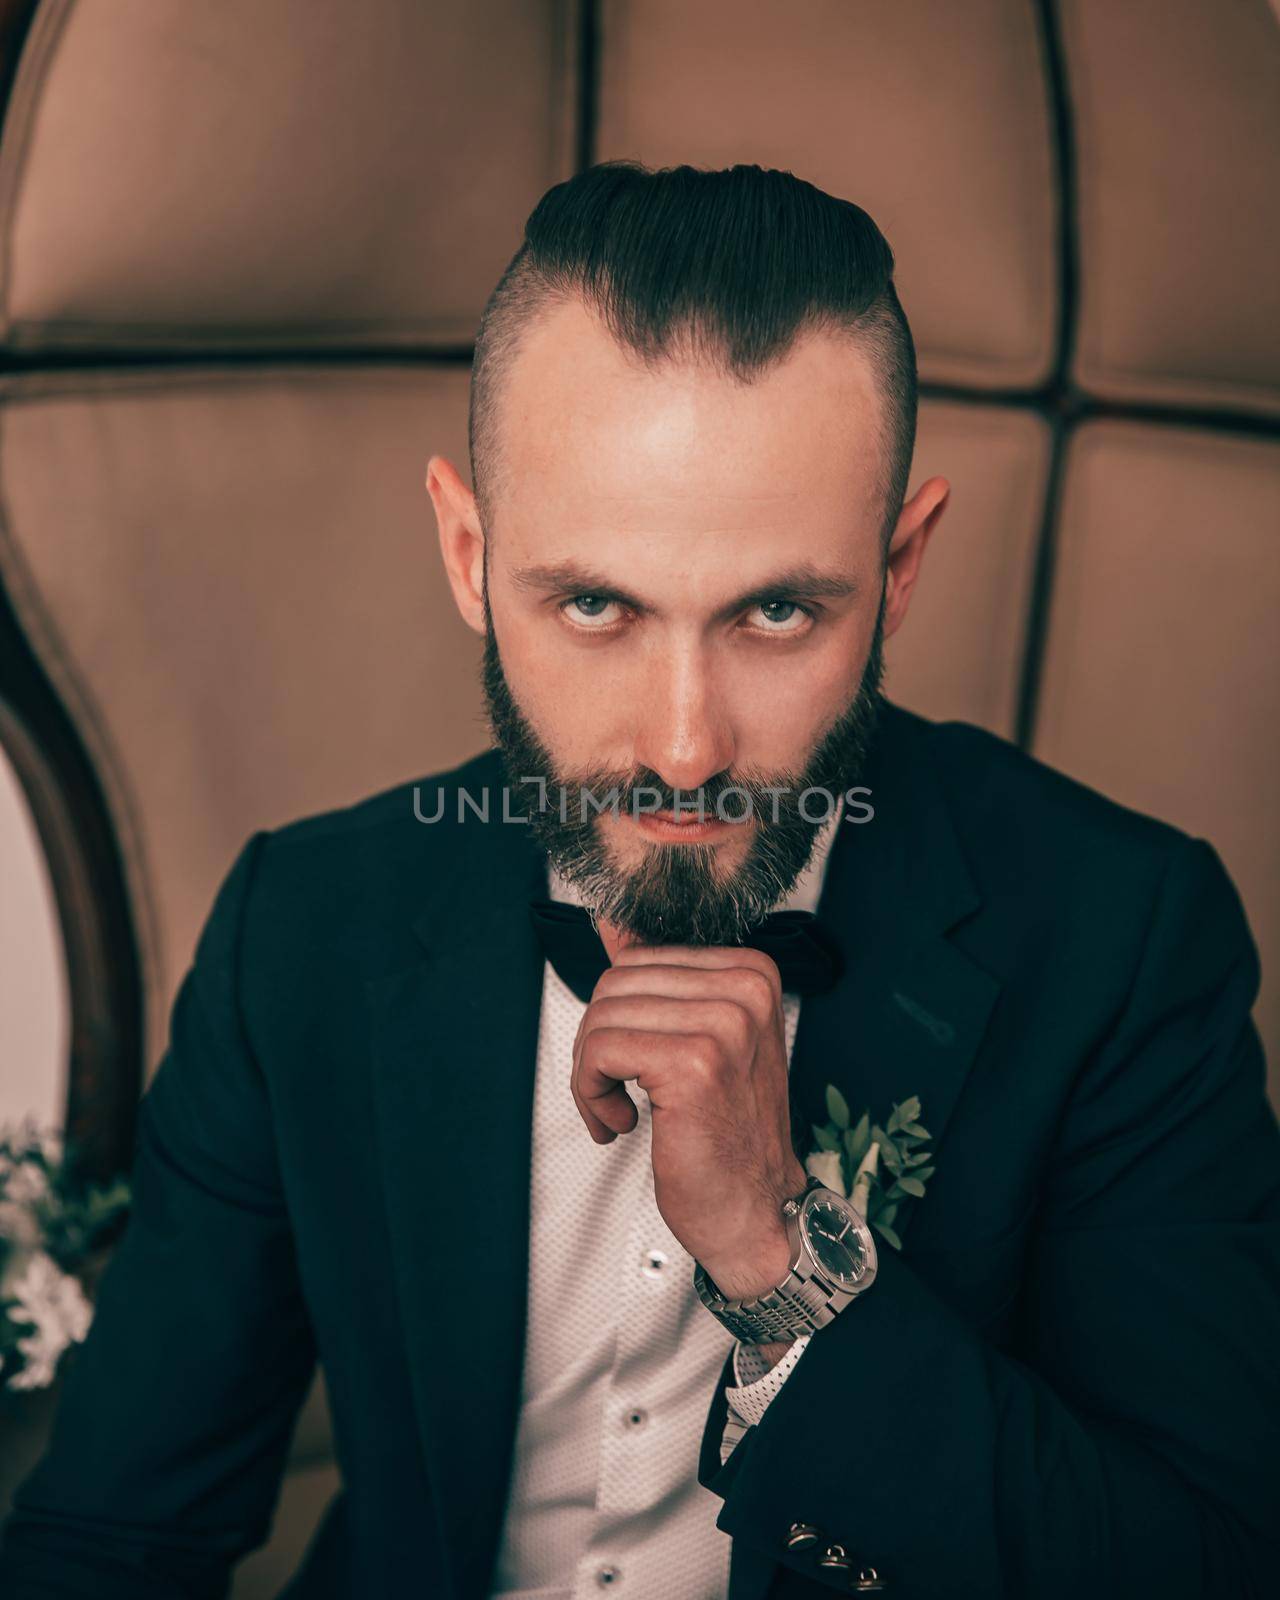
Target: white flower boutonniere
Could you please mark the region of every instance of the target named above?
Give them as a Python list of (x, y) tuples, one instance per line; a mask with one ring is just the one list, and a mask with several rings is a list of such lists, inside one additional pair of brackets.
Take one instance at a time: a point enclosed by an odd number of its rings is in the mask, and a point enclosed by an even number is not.
[(921, 1103), (917, 1096), (895, 1105), (884, 1126), (872, 1122), (868, 1110), (854, 1124), (845, 1097), (835, 1085), (827, 1085), (826, 1101), (830, 1119), (824, 1126), (812, 1125), (817, 1147), (805, 1158), (808, 1173), (850, 1200), (868, 1222), (894, 1249), (901, 1249), (901, 1240), (892, 1227), (904, 1199), (924, 1197), (926, 1181), (935, 1171), (927, 1145), (932, 1136), (920, 1123)]

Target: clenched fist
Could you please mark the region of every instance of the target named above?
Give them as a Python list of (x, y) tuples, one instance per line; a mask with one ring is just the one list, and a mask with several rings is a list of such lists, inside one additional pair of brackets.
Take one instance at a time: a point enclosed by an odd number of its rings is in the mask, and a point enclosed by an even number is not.
[(652, 1115), (652, 1163), (657, 1206), (673, 1234), (729, 1298), (752, 1298), (773, 1288), (787, 1276), (788, 1252), (781, 1203), (804, 1188), (807, 1176), (791, 1145), (787, 1058), (778, 970), (771, 958), (753, 949), (634, 945), (618, 950), (598, 983), (579, 1027), (573, 1054), (572, 1089), (576, 1105), (593, 1139), (604, 1144), (636, 1127), (638, 1110), (623, 1084), (632, 1079), (648, 1094)]

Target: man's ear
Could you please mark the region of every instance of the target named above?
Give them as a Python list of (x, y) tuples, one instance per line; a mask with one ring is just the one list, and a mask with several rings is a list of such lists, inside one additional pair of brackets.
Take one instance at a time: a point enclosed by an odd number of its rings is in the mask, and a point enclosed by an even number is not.
[(457, 607), (465, 623), (479, 634), (485, 631), (484, 600), (484, 562), (485, 540), (474, 495), (447, 459), (437, 455), (428, 461), (426, 483), (435, 510), (442, 556)]
[(949, 501), (950, 487), (949, 482), (939, 476), (926, 481), (903, 506), (890, 543), (887, 557), (884, 620), (884, 637), (892, 636), (904, 620), (927, 544)]

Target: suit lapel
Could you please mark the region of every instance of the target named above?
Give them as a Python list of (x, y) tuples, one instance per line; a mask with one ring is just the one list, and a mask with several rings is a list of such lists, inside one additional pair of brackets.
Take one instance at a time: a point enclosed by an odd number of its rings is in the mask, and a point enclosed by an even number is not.
[[(803, 1000), (790, 1071), (793, 1138), (801, 1160), (814, 1147), (812, 1124), (827, 1121), (825, 1087), (832, 1082), (842, 1091), (855, 1117), (866, 1107), (882, 1126), (893, 1105), (916, 1095), (922, 1102), (921, 1119), (943, 1161), (944, 1135), (1001, 987), (996, 979), (976, 965), (945, 936), (981, 904), (915, 719), (886, 704), (866, 774), (876, 815), (866, 824), (841, 823), (830, 855), (818, 910), (845, 950), (846, 970), (832, 991)], [(777, 1568), (773, 1559), (735, 1541), (731, 1563), (730, 1600), (762, 1600)], [(717, 1386), (703, 1439), (700, 1476), (705, 1484), (716, 1475), (726, 1410), (722, 1386)], [(929, 1196), (902, 1206), (893, 1224), (909, 1257), (908, 1235), (917, 1207), (929, 1205)], [(731, 1457), (716, 1492), (730, 1493), (736, 1463)], [(734, 1381), (727, 1365), (723, 1382)]]
[(468, 818), (456, 831), (449, 850), (451, 868), (415, 927), (426, 958), (367, 984), (374, 1034), (379, 1156), (417, 1419), (457, 1600), (483, 1600), (501, 1532), (519, 1407), (526, 1307), (532, 1102), (543, 963), (529, 920), (528, 900), (545, 892), (545, 868), (524, 827)]
[[(981, 904), (916, 723), (905, 714), (888, 707), (868, 779), (877, 815), (865, 825), (844, 824), (831, 856), (819, 908), (845, 949), (846, 969), (833, 990), (803, 1003), (791, 1070), (793, 1129), (801, 1158), (813, 1147), (812, 1123), (827, 1121), (826, 1084), (839, 1086), (856, 1117), (865, 1107), (882, 1126), (894, 1105), (916, 1095), (922, 1102), (921, 1120), (933, 1137), (933, 1150), (942, 1158), (945, 1133), (999, 992), (999, 981), (976, 965), (946, 936)], [(905, 1202), (894, 1225), (904, 1243), (913, 1218), (922, 1202)]]

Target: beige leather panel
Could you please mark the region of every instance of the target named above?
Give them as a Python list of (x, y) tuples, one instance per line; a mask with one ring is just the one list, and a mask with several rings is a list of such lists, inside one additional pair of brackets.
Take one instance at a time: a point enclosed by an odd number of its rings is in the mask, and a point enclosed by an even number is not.
[(1055, 311), (1054, 174), (1034, 7), (1019, 0), (809, 0), (801, 6), (790, 0), (604, 0), (598, 158), (633, 156), (650, 164), (718, 166), (747, 161), (785, 169), (869, 210), (898, 256), (898, 287), (919, 348), (921, 371), (928, 379), (985, 385), (1032, 385), (1048, 375)]
[(1122, 0), (1063, 0), (1061, 14), (1076, 126), (1083, 295), (1075, 376), (1082, 386), (1108, 397), (1280, 410), (1280, 80), (1280, 22), (1265, 0)]
[(1280, 836), (1278, 832), (1280, 688), (1275, 668), (1275, 619), (1280, 613), (1280, 444), (1184, 429), (1101, 422), (1083, 427), (1070, 449), (1036, 753), (1113, 797), (1210, 839), (1240, 888), (1261, 953), (1265, 985), (1258, 1015), (1280, 1087)]
[(886, 647), (887, 691), (893, 699), (932, 718), (970, 720), (1006, 737), (1013, 734), (1036, 545), (1042, 520), (1050, 437), (1040, 414), (1026, 410), (934, 401), (921, 404), (917, 444), (909, 494), (938, 474), (951, 484), (951, 497), (929, 545), (905, 624)]
[(437, 370), (355, 369), (184, 371), (11, 379), (0, 389), (0, 571), (26, 632), (88, 745), (122, 840), (143, 946), (148, 1004), (147, 1067), (153, 1069), (165, 1042), (169, 1007), (218, 883), (249, 833), (454, 763), (488, 744), (477, 678), (479, 643), (458, 618), (441, 569), (424, 467), (441, 450), (466, 476), (466, 366)]
[(42, 7), (23, 58), (5, 132), (0, 187), (0, 231), (5, 263), (0, 312), (9, 340), (19, 347), (325, 343), (470, 342), (486, 296), (521, 241), (523, 220), (544, 190), (569, 172), (576, 80), (571, 56), (577, 0), (469, 0), (465, 6), (397, 0), (362, 6), (326, 0), (218, 0), (53, 0)]
[(247, 1557), (234, 1570), (229, 1600), (278, 1600), (299, 1568), (312, 1537), (335, 1497), (343, 1490), (338, 1466), (331, 1461), (291, 1470), (284, 1477), (268, 1543)]

